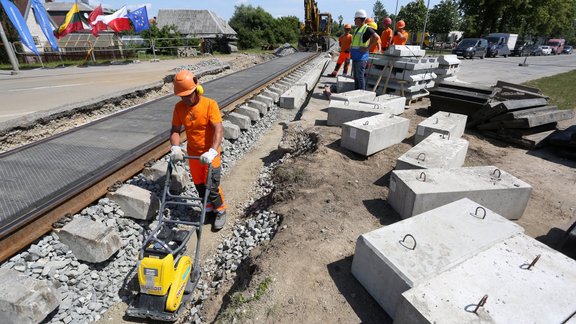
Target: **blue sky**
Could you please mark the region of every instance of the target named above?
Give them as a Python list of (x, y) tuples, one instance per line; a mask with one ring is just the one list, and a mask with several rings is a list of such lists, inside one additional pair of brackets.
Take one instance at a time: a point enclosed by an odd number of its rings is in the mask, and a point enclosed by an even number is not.
[[(127, 2), (127, 0), (90, 0), (90, 4), (96, 4), (102, 3), (104, 7), (108, 7), (117, 9), (125, 5), (135, 8), (145, 4), (149, 7), (149, 17), (156, 16), (159, 9), (206, 9), (214, 11), (217, 15), (226, 20), (230, 19), (234, 12), (234, 6), (242, 4), (255, 6), (260, 6), (275, 17), (293, 15), (303, 20), (304, 12), (304, 0), (283, 0), (279, 1), (265, 0), (223, 0), (201, 1), (179, 0), (143, 0), (146, 2)], [(345, 23), (352, 23), (354, 12), (358, 9), (365, 9), (370, 17), (372, 14), (372, 9), (376, 0), (317, 0), (320, 11), (325, 12), (330, 12), (334, 19), (342, 14)], [(384, 5), (385, 9), (390, 13), (394, 13), (396, 5), (396, 0), (380, 0)], [(398, 0), (398, 11), (401, 6), (410, 2), (409, 0)], [(439, 0), (430, 0), (430, 9), (441, 1)]]

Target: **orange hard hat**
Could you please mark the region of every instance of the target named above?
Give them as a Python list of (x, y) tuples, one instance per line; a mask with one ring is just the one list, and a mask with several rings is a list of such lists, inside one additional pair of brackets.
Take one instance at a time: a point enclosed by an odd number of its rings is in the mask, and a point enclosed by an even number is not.
[(404, 28), (405, 26), (405, 22), (403, 20), (399, 20), (396, 24), (396, 28), (399, 29)]
[(375, 21), (374, 20), (374, 19), (369, 17), (365, 19), (365, 23), (368, 24)]
[(344, 27), (344, 29), (351, 29), (351, 25), (349, 24), (345, 24)]
[(383, 19), (383, 23), (386, 25), (391, 25), (392, 23), (392, 22), (391, 18), (387, 17)]
[(190, 95), (194, 91), (195, 91), (198, 85), (197, 79), (191, 71), (185, 70), (180, 70), (174, 77), (174, 94), (177, 96), (186, 96)]

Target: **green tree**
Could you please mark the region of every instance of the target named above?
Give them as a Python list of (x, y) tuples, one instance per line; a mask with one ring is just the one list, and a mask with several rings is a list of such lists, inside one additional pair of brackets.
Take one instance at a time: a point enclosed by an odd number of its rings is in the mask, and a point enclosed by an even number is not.
[(458, 5), (456, 1), (450, 0), (442, 0), (439, 4), (435, 5), (429, 12), (428, 30), (433, 34), (439, 33), (440, 34), (447, 34), (451, 31), (455, 30), (459, 26), (460, 16), (458, 10)]
[(374, 3), (373, 8), (373, 17), (379, 26), (380, 27), (383, 19), (389, 16), (389, 15), (381, 1), (378, 0)]
[(415, 0), (402, 7), (399, 12), (397, 19), (402, 19), (406, 24), (405, 29), (414, 33), (421, 32), (424, 26), (425, 19), (426, 13), (426, 7), (423, 0)]
[(282, 17), (276, 18), (275, 25), (276, 23), (276, 27), (274, 28), (276, 40), (281, 43), (296, 43), (298, 39), (299, 35), (299, 26), (300, 22), (297, 16), (288, 16), (286, 17)]
[(343, 23), (344, 17), (341, 15), (339, 15), (338, 18), (338, 26), (341, 27), (342, 25), (342, 21)]
[[(140, 33), (141, 37), (147, 39), (154, 39), (154, 43), (156, 50), (156, 54), (169, 55), (176, 55), (177, 51), (176, 47), (185, 45), (183, 39), (182, 41), (182, 36), (178, 29), (176, 25), (165, 26), (160, 29), (156, 24), (151, 24), (149, 30), (145, 30)], [(153, 50), (148, 50), (149, 53)]]
[(238, 43), (240, 47), (244, 49), (249, 48), (259, 47), (264, 44), (276, 44), (277, 42), (274, 29), (277, 25), (275, 19), (267, 12), (259, 6), (254, 8), (252, 5), (241, 5), (235, 7), (235, 11), (228, 24), (238, 33)]

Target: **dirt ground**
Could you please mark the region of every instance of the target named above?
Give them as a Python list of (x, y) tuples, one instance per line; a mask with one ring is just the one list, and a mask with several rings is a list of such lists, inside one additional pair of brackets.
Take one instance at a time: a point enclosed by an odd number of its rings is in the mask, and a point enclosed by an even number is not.
[[(426, 108), (430, 102), (426, 99), (411, 105), (402, 116), (410, 119), (410, 136), (401, 143), (366, 158), (348, 151), (340, 147), (341, 128), (326, 126), (326, 107), (328, 102), (321, 93), (323, 83), (331, 80), (322, 78), (300, 121), (288, 124), (290, 128), (301, 127), (309, 133), (319, 135), (318, 147), (315, 152), (292, 159), (277, 169), (275, 176), (276, 188), (273, 194), (276, 203), (270, 209), (284, 216), (281, 229), (270, 243), (253, 251), (251, 257), (244, 262), (235, 281), (204, 302), (203, 317), (207, 322), (276, 323), (392, 323), (388, 316), (355, 279), (350, 272), (356, 241), (359, 235), (402, 220), (386, 201), (390, 174), (394, 168), (396, 159), (412, 147), (416, 125), (428, 116)], [(465, 166), (492, 165), (508, 172), (532, 185), (533, 191), (524, 215), (517, 223), (523, 227), (528, 235), (553, 246), (576, 216), (576, 162), (559, 158), (545, 150), (527, 151), (468, 131), (463, 137), (470, 142)], [(266, 145), (271, 147), (271, 139), (265, 139)], [(574, 119), (563, 124), (575, 124)]]

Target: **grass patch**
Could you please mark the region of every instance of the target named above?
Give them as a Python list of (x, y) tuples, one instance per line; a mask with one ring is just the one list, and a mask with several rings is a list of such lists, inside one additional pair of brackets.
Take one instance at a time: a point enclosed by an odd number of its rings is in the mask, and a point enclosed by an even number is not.
[(523, 84), (529, 86), (539, 88), (543, 94), (550, 97), (549, 101), (551, 105), (556, 105), (560, 109), (572, 109), (576, 108), (576, 93), (574, 90), (576, 83), (576, 70), (552, 76), (526, 82)]
[(270, 277), (266, 277), (258, 286), (255, 293), (251, 296), (247, 296), (242, 292), (237, 292), (232, 296), (232, 300), (230, 304), (227, 308), (225, 312), (215, 321), (218, 323), (230, 323), (234, 321), (234, 319), (241, 320), (249, 317), (251, 314), (249, 310), (247, 311), (245, 308), (250, 302), (258, 300), (266, 294), (269, 290), (271, 286), (273, 281)]

